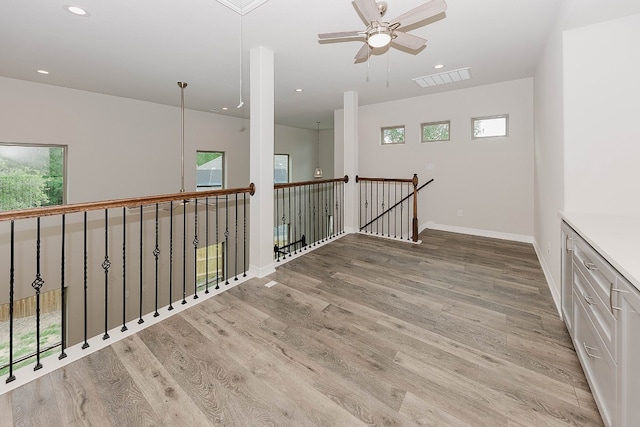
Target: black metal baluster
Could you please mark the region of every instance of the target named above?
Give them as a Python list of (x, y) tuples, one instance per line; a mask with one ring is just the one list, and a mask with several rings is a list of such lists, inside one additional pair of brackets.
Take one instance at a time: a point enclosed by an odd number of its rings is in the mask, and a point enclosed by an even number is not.
[(83, 319), (84, 327), (84, 342), (82, 348), (83, 349), (89, 348), (88, 338), (87, 340), (88, 332), (87, 326), (88, 306), (87, 298), (88, 288), (88, 264), (87, 231), (87, 213), (85, 210), (84, 215), (84, 222), (83, 229), (84, 227), (83, 238), (84, 241), (83, 246), (83, 271), (84, 311)]
[[(304, 185), (302, 189), (303, 191), (302, 198), (307, 200), (309, 203), (304, 203), (303, 216), (303, 227), (304, 231), (303, 234), (306, 238), (306, 236), (308, 232), (310, 237), (310, 230), (307, 229), (308, 221), (308, 208), (310, 204), (310, 199), (309, 200), (308, 193), (308, 185)], [(304, 249), (307, 250), (307, 246), (303, 245)], [(305, 197), (305, 192), (307, 193), (307, 197)]]
[(324, 215), (322, 214), (324, 201), (325, 197), (324, 184), (318, 184), (319, 190), (319, 236), (321, 240), (319, 241), (324, 242), (325, 231), (324, 228)]
[[(394, 238), (397, 238), (397, 207), (394, 207)], [(397, 195), (397, 191), (398, 185), (396, 182), (394, 185), (394, 200), (398, 201)]]
[[(391, 197), (391, 183), (388, 183), (387, 199), (388, 203), (387, 206), (392, 206), (390, 201)], [(390, 224), (391, 212), (388, 212), (387, 214), (388, 226), (388, 237), (391, 237), (390, 231), (391, 232)]]
[(13, 344), (14, 310), (14, 303), (15, 267), (15, 227), (14, 220), (11, 220), (10, 237), (10, 261), (9, 280), (10, 290), (9, 294), (10, 298), (9, 307), (9, 375), (5, 383), (10, 383), (16, 379), (13, 373)]
[[(407, 214), (407, 225), (408, 235), (407, 240), (411, 240), (411, 225), (412, 223), (410, 219), (410, 210), (411, 212), (410, 203), (410, 197), (408, 197), (407, 200), (407, 210), (406, 208)], [(408, 196), (410, 195), (411, 191), (411, 184), (407, 182), (407, 192)]]
[(401, 194), (400, 196), (401, 200), (400, 207), (400, 238), (402, 241), (403, 237), (403, 208), (404, 208), (402, 200), (403, 200), (403, 185), (404, 184), (400, 183)]
[(205, 273), (206, 277), (205, 282), (205, 294), (209, 294), (209, 199), (207, 196), (205, 199), (205, 208), (206, 206), (205, 215), (205, 254), (206, 260)]
[[(385, 183), (383, 180), (382, 185), (382, 202), (381, 207), (383, 214), (382, 214), (384, 217), (385, 208)], [(382, 231), (381, 234), (382, 235), (384, 236), (384, 218), (383, 216), (381, 219), (380, 217)]]
[(226, 255), (224, 255), (224, 273), (225, 285), (229, 285), (228, 276), (228, 267), (229, 259), (228, 261), (229, 255), (228, 257), (229, 249), (229, 212), (228, 197), (228, 193), (225, 196), (225, 233), (224, 231), (225, 239), (225, 247)]
[[(285, 198), (285, 190), (283, 187), (282, 192), (282, 219), (281, 217), (282, 225), (282, 230), (281, 228), (282, 236), (282, 243), (281, 247), (284, 247), (288, 242), (286, 238), (285, 232), (287, 231), (286, 229)], [(283, 260), (286, 259), (286, 251), (282, 251), (283, 256)]]
[(122, 282), (123, 283), (122, 290), (122, 323), (121, 332), (127, 331), (126, 320), (126, 299), (127, 295), (126, 290), (126, 207), (123, 207), (122, 213), (123, 221), (123, 229), (122, 252), (122, 261), (123, 259), (122, 274), (123, 277)]
[(244, 270), (243, 277), (247, 277), (247, 253), (246, 224), (247, 204), (246, 197), (246, 193), (243, 193), (243, 249), (243, 266)]
[(238, 195), (239, 194), (235, 193), (235, 238), (234, 236), (235, 242), (235, 258), (234, 262), (235, 266), (235, 274), (234, 281), (238, 281)]
[(108, 256), (108, 209), (105, 209), (105, 257), (103, 262), (102, 267), (104, 271), (105, 279), (104, 286), (105, 292), (104, 299), (105, 297), (104, 318), (104, 331), (103, 340), (110, 338), (108, 331), (108, 274), (111, 263)]
[[(313, 246), (317, 245), (316, 244), (316, 227), (317, 229), (316, 222), (316, 195), (313, 195), (312, 200), (313, 198), (313, 215), (312, 219), (313, 231)], [(312, 185), (312, 190), (315, 191), (315, 185)]]
[(370, 233), (373, 234), (373, 217), (374, 219), (373, 212), (374, 201), (373, 194), (373, 181), (371, 181), (369, 185), (370, 187), (370, 192), (371, 196), (370, 201), (370, 216), (371, 218)]
[(140, 216), (139, 220), (140, 224), (139, 237), (139, 318), (137, 323), (140, 324), (144, 323), (143, 316), (143, 292), (144, 288), (143, 275), (143, 266), (144, 268), (143, 259), (143, 227), (144, 223), (143, 214), (143, 207), (141, 204), (140, 209)]
[(159, 257), (160, 253), (158, 241), (159, 231), (159, 207), (157, 202), (155, 208), (155, 245), (153, 253), (155, 260), (155, 308), (154, 317), (159, 317), (158, 308), (158, 284), (159, 262)]
[[(294, 242), (298, 242), (300, 240), (298, 234), (299, 226), (298, 222), (299, 216), (298, 218), (297, 212), (295, 212), (297, 205), (297, 195), (298, 187), (294, 187), (293, 192), (293, 211), (294, 209), (293, 216), (293, 238)], [(297, 254), (297, 243), (295, 243), (294, 246), (294, 255)]]
[(219, 212), (218, 195), (216, 195), (216, 200), (215, 204), (216, 208), (215, 223), (216, 221), (216, 232), (215, 230), (216, 236), (216, 285), (215, 289), (219, 289), (219, 281), (220, 277), (219, 270)]
[(41, 289), (44, 284), (44, 282), (41, 276), (40, 264), (41, 242), (41, 231), (40, 216), (37, 219), (37, 229), (36, 252), (36, 277), (31, 286), (32, 286), (36, 293), (36, 364), (33, 371), (41, 369), (42, 365), (40, 362), (40, 299)]
[[(295, 227), (295, 221), (292, 221), (291, 208), (291, 187), (289, 187), (288, 190), (288, 199), (289, 227), (287, 227), (287, 234), (289, 238), (287, 240), (287, 244), (289, 248), (289, 255), (290, 253), (290, 246), (292, 242), (292, 239), (295, 243), (295, 235), (290, 232), (291, 223), (293, 222)], [(293, 240), (292, 238), (293, 235)]]
[(65, 351), (66, 347), (66, 310), (65, 277), (65, 252), (66, 230), (66, 215), (62, 213), (61, 226), (61, 294), (60, 298), (61, 308), (61, 352), (58, 358), (60, 360), (68, 357)]
[(187, 201), (183, 199), (182, 203), (183, 209), (183, 248), (182, 271), (182, 300), (181, 304), (183, 305), (187, 303), (186, 298), (186, 272), (187, 250), (187, 244), (186, 240), (187, 234)]
[(274, 231), (276, 235), (274, 240), (276, 241), (274, 249), (276, 253), (275, 252), (276, 261), (280, 263), (280, 249), (282, 245), (280, 239), (280, 228), (279, 224), (280, 220), (279, 211), (279, 201), (278, 190), (276, 187), (275, 191), (275, 200), (274, 204), (275, 214), (274, 220), (275, 224), (274, 227)]
[[(199, 298), (197, 292), (197, 273), (198, 253), (197, 255), (199, 241), (198, 240), (198, 200), (196, 197), (194, 207), (195, 211), (194, 212), (194, 238), (193, 242), (194, 248), (194, 296), (193, 298), (194, 300)], [(208, 260), (204, 261), (208, 263)]]
[(170, 311), (174, 309), (172, 304), (173, 296), (173, 201), (170, 201), (170, 249), (169, 280), (169, 305), (168, 310)]

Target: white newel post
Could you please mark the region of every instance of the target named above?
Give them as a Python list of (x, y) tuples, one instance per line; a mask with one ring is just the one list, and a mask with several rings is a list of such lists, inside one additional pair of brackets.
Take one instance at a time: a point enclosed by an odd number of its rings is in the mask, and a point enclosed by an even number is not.
[(250, 51), (250, 179), (256, 186), (256, 194), (251, 198), (250, 207), (250, 273), (258, 277), (263, 277), (275, 271), (273, 255), (273, 195), (274, 169), (273, 165), (274, 151), (274, 56), (273, 52), (263, 47), (256, 47)]

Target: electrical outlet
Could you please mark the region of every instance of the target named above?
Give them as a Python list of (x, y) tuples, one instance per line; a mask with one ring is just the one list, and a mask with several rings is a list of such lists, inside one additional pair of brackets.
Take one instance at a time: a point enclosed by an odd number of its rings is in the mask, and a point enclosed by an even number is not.
[(458, 217), (462, 217), (463, 215), (463, 211), (462, 209), (458, 209), (457, 214)]

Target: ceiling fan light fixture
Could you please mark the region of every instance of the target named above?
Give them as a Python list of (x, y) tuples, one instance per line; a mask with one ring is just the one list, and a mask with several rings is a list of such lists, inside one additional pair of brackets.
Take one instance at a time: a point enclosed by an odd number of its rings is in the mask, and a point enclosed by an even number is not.
[(367, 40), (368, 45), (372, 48), (381, 48), (387, 46), (391, 42), (392, 38), (391, 31), (384, 27), (377, 27), (368, 33)]

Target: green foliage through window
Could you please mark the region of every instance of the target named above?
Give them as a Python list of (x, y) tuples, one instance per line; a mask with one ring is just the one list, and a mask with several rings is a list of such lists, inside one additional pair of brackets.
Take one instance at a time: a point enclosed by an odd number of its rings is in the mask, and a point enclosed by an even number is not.
[(405, 141), (405, 130), (404, 126), (395, 126), (393, 127), (386, 127), (381, 129), (382, 133), (382, 144), (403, 144)]
[(425, 123), (421, 125), (422, 131), (422, 137), (421, 141), (424, 142), (450, 141), (450, 122), (448, 121), (439, 122)]
[(59, 205), (64, 203), (64, 146), (43, 146), (0, 144), (0, 211), (4, 211), (33, 208), (42, 206)]

